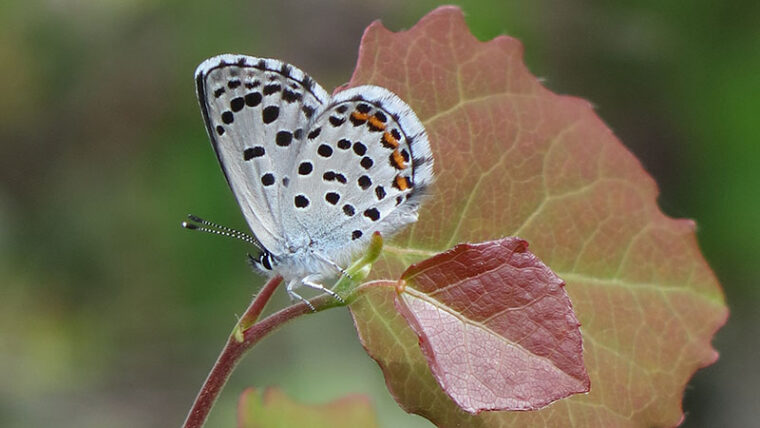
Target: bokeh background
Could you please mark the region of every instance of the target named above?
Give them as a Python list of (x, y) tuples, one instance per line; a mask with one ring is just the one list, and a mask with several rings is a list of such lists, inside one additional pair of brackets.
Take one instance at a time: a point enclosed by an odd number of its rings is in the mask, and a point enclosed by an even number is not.
[[(376, 18), (393, 30), (408, 28), (439, 3), (427, 0), (369, 2), (339, 1), (281, 1), (13, 0), (0, 3), (0, 427), (178, 427), (236, 319), (262, 281), (245, 264), (246, 244), (185, 231), (178, 224), (189, 211), (245, 230), (245, 225), (209, 146), (195, 98), (192, 74), (197, 63), (222, 51), (276, 57), (300, 66), (329, 89), (350, 79), (363, 29)], [(685, 394), (686, 427), (751, 426), (757, 422), (760, 344), (760, 189), (760, 3), (752, 1), (533, 1), (460, 1), (474, 34), (483, 40), (505, 33), (523, 40), (528, 67), (554, 91), (591, 99), (599, 114), (660, 183), (660, 205), (670, 216), (696, 218), (700, 245), (724, 286), (733, 314), (713, 342), (722, 355), (717, 364), (696, 373)], [(370, 394), (384, 426), (430, 426), (425, 420), (399, 410), (386, 391), (380, 371), (362, 350), (346, 310), (335, 310), (298, 320), (270, 337), (243, 360), (209, 419), (208, 427), (234, 427), (236, 399), (246, 385), (280, 385), (291, 395), (306, 402), (323, 402), (354, 392)], [(288, 300), (279, 293), (273, 305), (283, 306)]]

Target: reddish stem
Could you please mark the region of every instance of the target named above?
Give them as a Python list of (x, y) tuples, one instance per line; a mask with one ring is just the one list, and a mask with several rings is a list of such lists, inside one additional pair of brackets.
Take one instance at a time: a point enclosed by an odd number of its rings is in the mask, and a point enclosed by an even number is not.
[[(210, 411), (233, 370), (245, 352), (268, 334), (295, 317), (313, 312), (306, 304), (300, 303), (290, 306), (256, 323), (263, 309), (282, 279), (278, 276), (271, 279), (256, 296), (236, 326), (198, 394), (183, 426), (185, 428), (201, 428), (206, 420)], [(310, 301), (317, 311), (334, 305), (330, 296), (322, 296)], [(243, 340), (239, 341), (236, 334), (240, 328), (243, 332)]]
[(256, 322), (271, 297), (283, 279), (278, 275), (269, 280), (262, 288), (255, 297), (250, 305), (238, 322), (236, 329), (246, 330)]

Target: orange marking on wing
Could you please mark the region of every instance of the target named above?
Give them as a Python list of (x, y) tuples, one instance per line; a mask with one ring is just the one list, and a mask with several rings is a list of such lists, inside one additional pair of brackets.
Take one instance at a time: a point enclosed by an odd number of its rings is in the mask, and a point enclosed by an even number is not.
[(369, 118), (369, 124), (373, 127), (379, 130), (384, 130), (386, 126), (385, 124), (374, 116), (370, 117)]
[(403, 157), (399, 151), (398, 149), (397, 149), (393, 151), (392, 156), (392, 162), (394, 166), (398, 169), (405, 169), (407, 166)]
[(369, 115), (365, 113), (362, 113), (358, 111), (354, 111), (351, 115), (355, 120), (361, 121), (365, 121), (369, 119)]
[(399, 146), (399, 142), (398, 141), (391, 133), (387, 132), (386, 131), (383, 135), (383, 142), (388, 146), (395, 149)]
[(395, 179), (395, 183), (394, 183), (397, 188), (402, 191), (406, 190), (411, 187), (410, 183), (408, 178), (397, 175)]

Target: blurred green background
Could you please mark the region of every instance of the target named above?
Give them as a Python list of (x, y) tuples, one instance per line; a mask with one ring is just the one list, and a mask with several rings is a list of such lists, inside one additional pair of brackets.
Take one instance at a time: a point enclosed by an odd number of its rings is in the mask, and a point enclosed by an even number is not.
[[(439, 3), (430, 1), (239, 1), (56, 0), (10, 1), (0, 2), (0, 368), (0, 427), (159, 427), (179, 425), (235, 321), (261, 283), (245, 263), (246, 244), (184, 231), (178, 224), (189, 211), (244, 230), (245, 225), (209, 145), (195, 99), (192, 72), (201, 60), (224, 51), (279, 58), (300, 66), (329, 89), (350, 79), (363, 29), (376, 18), (393, 30), (408, 28)], [(660, 205), (668, 215), (697, 219), (699, 242), (725, 288), (732, 315), (713, 343), (722, 354), (718, 363), (697, 373), (685, 394), (686, 426), (752, 426), (760, 403), (759, 339), (760, 217), (760, 2), (524, 1), (460, 1), (474, 34), (484, 40), (505, 33), (523, 40), (528, 67), (554, 91), (591, 99), (600, 115), (652, 173), (661, 187)], [(236, 399), (245, 386), (278, 384), (298, 400), (322, 402), (356, 391), (371, 395), (384, 426), (430, 426), (423, 419), (403, 413), (390, 398), (376, 364), (363, 353), (346, 310), (333, 310), (296, 321), (267, 339), (242, 361), (212, 414), (208, 427), (234, 426)], [(288, 300), (279, 292), (273, 305), (282, 307)]]

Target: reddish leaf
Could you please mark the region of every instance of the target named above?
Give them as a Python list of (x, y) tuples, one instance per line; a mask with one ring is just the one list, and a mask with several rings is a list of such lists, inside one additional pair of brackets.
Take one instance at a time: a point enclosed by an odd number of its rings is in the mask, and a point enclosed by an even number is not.
[(473, 417), (463, 412), (440, 389), (427, 368), (415, 335), (392, 306), (394, 292), (380, 283), (366, 287), (351, 307), (364, 346), (383, 368), (390, 391), (406, 410), (424, 415), (439, 425), (473, 425), (562, 426), (572, 419), (574, 425), (661, 426), (676, 425), (682, 418), (681, 401), (685, 384), (697, 368), (713, 363), (718, 356), (709, 341), (728, 316), (722, 291), (696, 245), (693, 221), (669, 219), (656, 207), (657, 185), (583, 100), (551, 93), (526, 69), (522, 61), (522, 46), (513, 38), (501, 37), (482, 43), (469, 33), (459, 9), (445, 6), (434, 11), (409, 30), (393, 34), (376, 22), (367, 29), (362, 41), (358, 64), (349, 86), (375, 84), (389, 88), (410, 104), (426, 126), (434, 153), (437, 180), (417, 222), (390, 242), (373, 271), (373, 278), (398, 278), (408, 265), (449, 249), (459, 242), (480, 242), (517, 235), (531, 243), (531, 250), (564, 281), (582, 327), (584, 358), (593, 387), (589, 394), (572, 396), (535, 412), (483, 412)]
[(240, 397), (238, 405), (238, 427), (245, 428), (294, 427), (330, 428), (377, 427), (375, 412), (366, 397), (357, 395), (344, 397), (323, 405), (308, 405), (295, 402), (287, 396), (279, 388), (267, 388), (263, 392), (254, 388), (247, 388)]
[(405, 292), (400, 293), (396, 306), (418, 335), (423, 352), (438, 382), (457, 404), (468, 412), (475, 413), (484, 410), (532, 410), (569, 395), (589, 391), (589, 379), (583, 363), (581, 336), (571, 303), (563, 288), (564, 283), (527, 249), (527, 242), (517, 238), (506, 238), (481, 244), (464, 244), (409, 268), (402, 277), (407, 283)]

